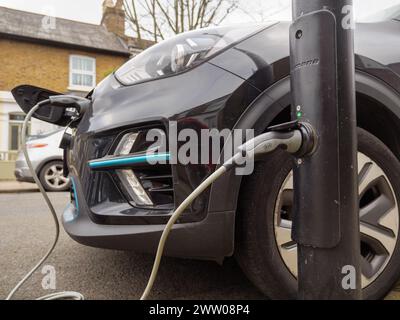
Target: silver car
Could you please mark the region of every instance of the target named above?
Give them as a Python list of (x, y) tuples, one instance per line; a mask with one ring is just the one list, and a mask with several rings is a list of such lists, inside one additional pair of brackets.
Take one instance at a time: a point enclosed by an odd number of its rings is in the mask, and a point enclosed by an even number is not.
[[(63, 176), (63, 150), (59, 148), (60, 142), (63, 136), (64, 130), (59, 130), (48, 134), (31, 137), (27, 143), (28, 153), (34, 167), (45, 189), (52, 192), (61, 191), (67, 191), (70, 187), (70, 183), (69, 179)], [(16, 162), (15, 175), (18, 181), (25, 182), (34, 182), (26, 161), (22, 151), (20, 151)]]

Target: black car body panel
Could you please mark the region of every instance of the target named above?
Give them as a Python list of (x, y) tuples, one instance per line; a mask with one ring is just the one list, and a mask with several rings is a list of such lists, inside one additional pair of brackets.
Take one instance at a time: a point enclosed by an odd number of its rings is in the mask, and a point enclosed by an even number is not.
[[(111, 75), (96, 88), (92, 95), (92, 107), (84, 116), (75, 133), (73, 148), (69, 154), (68, 161), (74, 182), (73, 201), (64, 214), (64, 228), (76, 241), (91, 246), (115, 249), (129, 249), (154, 253), (164, 226), (173, 208), (178, 206), (216, 167), (211, 165), (176, 165), (169, 168), (160, 168), (162, 174), (170, 176), (171, 203), (163, 203), (152, 208), (143, 208), (132, 206), (111, 172), (89, 170), (88, 161), (98, 159), (112, 154), (122, 133), (157, 128), (168, 130), (170, 121), (178, 122), (178, 131), (187, 128), (198, 130), (213, 129), (255, 128), (256, 134), (264, 132), (269, 125), (282, 122), (289, 117), (288, 107), (291, 103), (288, 29), (289, 23), (275, 24), (232, 47), (210, 60), (187, 72), (175, 76), (124, 87)], [(233, 254), (234, 250), (235, 218), (241, 183), (241, 179), (232, 173), (225, 176), (197, 200), (181, 221), (175, 227), (168, 245), (166, 253), (173, 256), (218, 260)], [(376, 102), (393, 122), (393, 135), (397, 135), (400, 127), (400, 21), (388, 21), (374, 24), (358, 24), (356, 34), (357, 92), (363, 99)], [(400, 145), (396, 138), (391, 145), (393, 152), (400, 155)], [(151, 181), (151, 174), (143, 168), (146, 177)], [(359, 122), (364, 120), (361, 112)]]
[[(87, 165), (87, 161), (105, 157), (110, 151), (119, 134), (127, 130), (150, 127), (160, 127), (167, 130), (169, 121), (176, 121), (178, 125), (178, 131), (187, 128), (198, 130), (210, 128), (224, 129), (233, 127), (238, 118), (252, 101), (259, 95), (259, 91), (241, 79), (221, 69), (209, 64), (203, 64), (191, 72), (166, 79), (144, 83), (129, 87), (122, 86), (113, 77), (109, 77), (93, 94), (93, 106), (91, 112), (85, 114), (77, 130), (71, 162), (72, 171), (76, 173), (83, 186), (83, 191), (91, 209), (92, 217), (97, 223), (126, 224), (143, 224), (143, 216), (147, 216), (149, 223), (161, 223), (166, 221), (168, 212), (158, 215), (154, 212), (144, 212), (131, 207), (125, 202), (125, 209), (120, 203), (123, 198), (115, 188), (108, 174), (104, 173), (92, 172)], [(175, 205), (179, 203), (215, 168), (210, 166), (197, 166), (193, 171), (179, 165), (172, 169), (176, 175), (174, 184), (176, 197)], [(207, 195), (203, 195), (192, 208), (195, 221), (203, 220), (206, 211)], [(129, 211), (129, 213), (106, 215), (103, 210), (108, 207), (116, 202), (115, 210), (119, 206), (118, 212)], [(105, 201), (109, 203), (103, 209), (99, 208)], [(97, 180), (108, 180), (104, 184)], [(208, 79), (211, 74), (213, 80)], [(141, 219), (134, 219), (139, 215)], [(96, 214), (96, 211), (104, 212)]]

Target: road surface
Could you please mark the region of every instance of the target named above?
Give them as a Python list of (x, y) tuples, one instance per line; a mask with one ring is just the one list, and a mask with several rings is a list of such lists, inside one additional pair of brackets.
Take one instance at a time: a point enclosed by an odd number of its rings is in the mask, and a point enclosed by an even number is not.
[[(60, 241), (55, 251), (46, 264), (54, 268), (56, 272), (56, 291), (77, 291), (82, 293), (86, 299), (138, 299), (145, 287), (153, 262), (153, 256), (132, 253), (89, 248), (76, 243), (61, 230)], [(54, 225), (40, 193), (24, 193), (22, 194), (0, 194), (0, 299), (5, 298), (13, 287), (38, 261), (47, 250), (54, 236)], [(164, 258), (151, 299), (181, 299), (208, 300), (263, 299), (262, 295), (254, 288), (241, 272), (232, 258), (226, 261), (223, 266), (210, 262)], [(43, 274), (38, 270), (30, 281), (16, 295), (16, 299), (31, 299), (54, 292), (42, 289)], [(60, 214), (70, 198), (67, 193), (52, 193), (51, 198)]]

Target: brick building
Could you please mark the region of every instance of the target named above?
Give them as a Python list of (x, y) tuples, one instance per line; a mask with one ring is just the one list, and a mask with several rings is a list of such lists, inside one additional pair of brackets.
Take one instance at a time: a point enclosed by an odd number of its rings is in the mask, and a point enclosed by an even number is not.
[[(23, 84), (30, 84), (50, 89), (62, 93), (69, 93), (85, 95), (103, 79), (130, 58), (131, 54), (136, 54), (142, 50), (134, 39), (125, 36), (125, 18), (122, 0), (104, 0), (103, 5), (103, 17), (100, 25), (91, 24), (40, 15), (32, 13), (0, 7), (0, 161), (20, 148), (20, 131), (24, 115), (16, 104), (10, 92), (15, 86)], [(33, 120), (31, 124), (31, 134), (38, 134), (55, 129), (52, 125)], [(153, 43), (145, 41), (141, 47), (149, 46)]]

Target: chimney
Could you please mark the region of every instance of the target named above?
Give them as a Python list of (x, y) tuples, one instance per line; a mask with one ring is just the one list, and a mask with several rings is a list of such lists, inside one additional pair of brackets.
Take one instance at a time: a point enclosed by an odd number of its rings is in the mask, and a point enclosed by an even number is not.
[(125, 14), (123, 6), (123, 0), (105, 0), (103, 3), (103, 15), (101, 23), (108, 31), (113, 33), (117, 35), (122, 38), (125, 38)]

